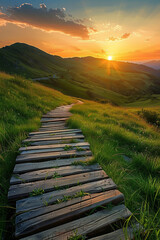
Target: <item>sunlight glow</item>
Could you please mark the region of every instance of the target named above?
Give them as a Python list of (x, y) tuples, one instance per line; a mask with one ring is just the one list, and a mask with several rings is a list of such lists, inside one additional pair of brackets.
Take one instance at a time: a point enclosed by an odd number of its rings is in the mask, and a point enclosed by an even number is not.
[(112, 60), (112, 56), (108, 56), (108, 60)]

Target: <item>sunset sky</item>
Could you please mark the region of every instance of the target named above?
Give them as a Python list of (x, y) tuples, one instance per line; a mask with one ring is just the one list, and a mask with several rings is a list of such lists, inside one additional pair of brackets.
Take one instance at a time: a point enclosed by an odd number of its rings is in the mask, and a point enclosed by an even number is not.
[(43, 0), (45, 1), (33, 0), (24, 1), (18, 0), (0, 0), (0, 47), (12, 44), (16, 42), (23, 42), (37, 47), (51, 54), (65, 57), (82, 56), (90, 56), (106, 58), (111, 55), (114, 60), (137, 61), (142, 61), (152, 59), (160, 59), (160, 0), (84, 0)]

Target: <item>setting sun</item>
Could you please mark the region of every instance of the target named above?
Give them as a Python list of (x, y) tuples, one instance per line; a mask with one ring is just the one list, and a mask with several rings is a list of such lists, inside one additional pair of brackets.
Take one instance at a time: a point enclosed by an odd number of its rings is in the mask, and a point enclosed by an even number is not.
[(112, 60), (112, 56), (108, 56), (108, 60)]

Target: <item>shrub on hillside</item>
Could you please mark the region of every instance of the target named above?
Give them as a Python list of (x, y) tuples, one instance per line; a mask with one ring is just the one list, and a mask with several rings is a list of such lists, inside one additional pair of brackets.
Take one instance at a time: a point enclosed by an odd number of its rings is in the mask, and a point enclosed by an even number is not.
[(149, 123), (154, 125), (160, 127), (160, 117), (158, 113), (154, 111), (151, 111), (142, 109), (142, 110), (138, 112), (138, 115), (142, 117), (144, 119)]

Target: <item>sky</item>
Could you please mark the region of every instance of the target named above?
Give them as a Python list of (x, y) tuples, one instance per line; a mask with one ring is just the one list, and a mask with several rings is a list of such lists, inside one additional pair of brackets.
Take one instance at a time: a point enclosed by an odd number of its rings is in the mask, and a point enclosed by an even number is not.
[(79, 57), (90, 56), (107, 59), (111, 55), (113, 60), (134, 61), (145, 61), (155, 59), (160, 59), (160, 0), (84, 0), (46, 0), (42, 1), (36, 0), (0, 0), (0, 47), (12, 44), (16, 42), (20, 42), (29, 44), (39, 48), (51, 54), (66, 57)]

